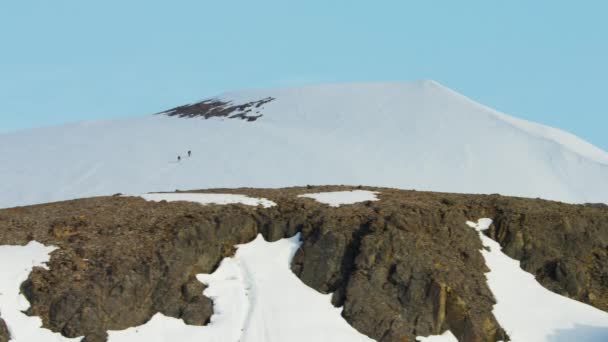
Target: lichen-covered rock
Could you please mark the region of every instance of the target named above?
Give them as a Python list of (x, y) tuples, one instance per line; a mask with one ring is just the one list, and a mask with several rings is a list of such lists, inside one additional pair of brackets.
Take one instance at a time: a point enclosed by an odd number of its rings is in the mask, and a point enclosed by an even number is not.
[(498, 210), (488, 235), (501, 244), (506, 254), (521, 261), (521, 268), (536, 275), (537, 280), (552, 291), (589, 304), (604, 311), (608, 311), (608, 207), (601, 205), (565, 205), (561, 203), (544, 201), (509, 201), (505, 198), (497, 203)]
[[(27, 313), (42, 316), (44, 325), (69, 337), (94, 334), (98, 335), (109, 329), (115, 330), (143, 324), (157, 312), (170, 316), (184, 319), (187, 323), (201, 325), (208, 321), (212, 313), (211, 301), (202, 295), (202, 284), (198, 287), (199, 293), (195, 295), (191, 284), (195, 274), (212, 272), (221, 259), (228, 254), (223, 247), (246, 242), (255, 237), (256, 231), (253, 216), (241, 208), (219, 208), (203, 214), (199, 205), (189, 204), (182, 208), (179, 215), (167, 215), (171, 211), (183, 206), (168, 205), (164, 210), (142, 210), (141, 206), (152, 204), (136, 199), (111, 203), (90, 203), (98, 208), (95, 214), (84, 206), (78, 204), (78, 214), (48, 222), (50, 231), (56, 231), (55, 227), (68, 227), (75, 232), (69, 237), (52, 238), (51, 244), (58, 245), (62, 248), (53, 253), (49, 266), (51, 271), (40, 268), (35, 269), (22, 287), (22, 291), (33, 305)], [(121, 211), (121, 205), (132, 206), (134, 210), (120, 219), (108, 218), (114, 210)], [(214, 216), (220, 212), (224, 219)], [(182, 291), (185, 286), (189, 291)]]
[(334, 293), (334, 305), (344, 305), (343, 316), (358, 330), (381, 341), (414, 340), (416, 335), (439, 334), (449, 329), (457, 336), (466, 341), (495, 341), (507, 338), (492, 314), (493, 297), (487, 286), (484, 274), (485, 262), (479, 252), (481, 245), (473, 230), (469, 229), (463, 224), (467, 219), (464, 214), (442, 215), (441, 211), (431, 207), (380, 204), (381, 210), (371, 204), (335, 210), (322, 221), (314, 224), (315, 230), (308, 234), (301, 249), (294, 259), (293, 270), (306, 284), (323, 292)]
[(271, 199), (278, 206), (265, 209), (241, 205), (207, 206), (183, 202), (147, 202), (140, 198), (103, 197), (0, 210), (0, 244), (24, 244), (33, 239), (59, 248), (50, 256), (49, 269), (35, 268), (21, 289), (32, 305), (27, 314), (40, 316), (45, 327), (71, 337), (85, 335), (87, 341), (104, 341), (108, 330), (118, 330), (143, 324), (158, 312), (184, 320), (188, 324), (203, 325), (208, 322), (213, 310), (212, 302), (203, 295), (204, 286), (195, 279), (197, 273), (212, 273), (223, 258), (233, 255), (236, 245), (252, 241), (260, 232), (268, 240), (273, 241), (300, 233), (304, 243), (293, 259), (292, 270), (306, 284), (323, 293), (333, 293), (333, 305), (344, 307), (343, 316), (354, 328), (379, 341), (414, 341), (416, 336), (436, 334), (449, 330), (461, 341), (495, 341), (508, 339), (491, 311), (495, 301), (483, 275), (487, 270), (480, 250), (482, 246), (475, 231), (465, 225), (465, 221), (488, 217), (495, 222), (487, 234), (501, 243), (507, 254), (522, 261), (522, 266), (548, 288), (606, 310), (608, 294), (607, 250), (608, 208), (601, 206), (580, 206), (539, 200), (477, 195), (461, 195), (380, 189), (380, 200), (333, 208), (296, 195), (304, 193), (348, 189), (343, 187), (310, 187), (283, 189), (224, 189), (211, 191), (239, 193)]

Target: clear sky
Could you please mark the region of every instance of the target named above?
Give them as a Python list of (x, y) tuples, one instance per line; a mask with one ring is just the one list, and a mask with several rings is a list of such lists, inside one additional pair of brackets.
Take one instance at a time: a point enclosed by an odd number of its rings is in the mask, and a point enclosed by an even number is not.
[(64, 0), (19, 0), (0, 2), (0, 132), (80, 120), (148, 114), (231, 90), (250, 88), (355, 81), (406, 81), (420, 79), (433, 79), (484, 104), (506, 113), (568, 130), (608, 151), (608, 85), (608, 1), (515, 0), (439, 1), (276, 0), (204, 1), (105, 0), (101, 1)]

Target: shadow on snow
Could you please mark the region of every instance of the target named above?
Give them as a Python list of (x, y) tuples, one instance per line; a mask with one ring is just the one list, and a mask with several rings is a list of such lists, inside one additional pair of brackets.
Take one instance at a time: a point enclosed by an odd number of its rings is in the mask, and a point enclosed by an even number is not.
[(608, 327), (597, 327), (585, 325), (576, 324), (574, 328), (568, 329), (558, 330), (549, 336), (548, 341), (553, 342), (569, 342), (573, 341), (584, 342), (604, 342), (608, 341)]

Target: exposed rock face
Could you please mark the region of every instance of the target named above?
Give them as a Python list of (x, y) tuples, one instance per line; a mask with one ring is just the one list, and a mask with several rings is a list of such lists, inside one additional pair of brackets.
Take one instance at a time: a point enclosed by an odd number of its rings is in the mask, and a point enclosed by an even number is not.
[(5, 342), (9, 341), (10, 337), (10, 335), (7, 327), (3, 319), (1, 317), (0, 320), (0, 342)]
[(381, 200), (334, 208), (296, 196), (301, 193), (344, 189), (337, 186), (275, 190), (214, 190), (268, 198), (279, 205), (266, 209), (238, 205), (206, 206), (183, 202), (147, 202), (140, 198), (102, 197), (12, 209), (0, 210), (0, 244), (24, 244), (33, 239), (60, 248), (51, 255), (49, 270), (36, 268), (21, 288), (32, 305), (28, 313), (42, 317), (44, 326), (70, 337), (85, 335), (88, 341), (104, 341), (108, 329), (116, 330), (143, 324), (157, 312), (182, 319), (189, 324), (205, 325), (212, 313), (212, 302), (202, 295), (203, 285), (196, 281), (195, 274), (213, 272), (222, 258), (234, 254), (234, 245), (251, 241), (260, 232), (270, 242), (301, 232), (304, 243), (293, 260), (292, 269), (305, 283), (323, 293), (333, 293), (333, 304), (344, 306), (343, 317), (359, 331), (379, 341), (415, 341), (415, 336), (437, 334), (449, 329), (461, 341), (495, 341), (508, 339), (492, 313), (493, 297), (486, 283), (484, 259), (479, 251), (482, 247), (476, 232), (465, 225), (466, 221), (486, 217), (493, 218), (496, 224), (487, 233), (502, 244), (509, 255), (521, 259), (523, 268), (537, 275), (543, 285), (607, 311), (608, 286), (606, 265), (608, 209), (600, 206), (580, 206), (537, 200), (477, 195), (462, 195), (379, 189)]
[[(202, 207), (193, 203), (168, 204), (156, 204), (133, 198), (129, 199), (113, 197), (109, 200), (100, 198), (46, 206), (43, 211), (45, 218), (31, 224), (35, 231), (13, 234), (9, 243), (22, 243), (32, 238), (61, 248), (53, 253), (49, 265), (51, 272), (41, 268), (35, 268), (29, 279), (22, 284), (22, 291), (32, 304), (28, 314), (41, 316), (45, 325), (69, 337), (99, 335), (109, 329), (119, 329), (142, 324), (157, 312), (182, 319), (189, 324), (205, 325), (212, 313), (212, 302), (202, 295), (203, 285), (194, 280), (195, 274), (212, 272), (219, 261), (233, 252), (233, 245), (250, 241), (256, 235), (256, 225), (251, 209), (236, 207)], [(22, 227), (21, 223), (16, 223), (15, 229)]]
[(513, 258), (520, 260), (523, 269), (535, 275), (538, 281), (552, 291), (589, 304), (604, 311), (608, 311), (608, 207), (600, 205), (569, 206), (554, 202), (533, 201), (501, 203), (496, 213), (494, 224), (488, 235), (500, 243), (505, 253)]
[(344, 317), (356, 328), (367, 335), (383, 341), (413, 340), (416, 335), (438, 334), (449, 328), (464, 341), (490, 341), (503, 340), (505, 336), (491, 313), (494, 298), (486, 285), (483, 273), (486, 268), (483, 257), (477, 252), (481, 247), (479, 240), (474, 236), (475, 232), (452, 222), (467, 222), (463, 213), (443, 218), (440, 210), (430, 207), (401, 203), (397, 205), (376, 207), (372, 204), (355, 209), (344, 209), (320, 218), (310, 233), (305, 234), (304, 245), (294, 259), (293, 270), (307, 285), (326, 293), (335, 292), (333, 299), (335, 305), (344, 305)]
[(254, 121), (263, 116), (259, 110), (266, 104), (274, 100), (271, 96), (260, 100), (241, 104), (235, 104), (215, 99), (206, 100), (198, 103), (177, 107), (158, 114), (162, 115), (173, 116), (184, 118), (189, 118), (200, 117), (206, 119), (213, 117), (221, 117), (241, 119), (249, 121)]

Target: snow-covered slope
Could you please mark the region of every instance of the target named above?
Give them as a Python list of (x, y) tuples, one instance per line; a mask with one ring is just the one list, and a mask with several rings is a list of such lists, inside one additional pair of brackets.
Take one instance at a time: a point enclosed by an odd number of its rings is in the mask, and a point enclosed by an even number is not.
[[(203, 118), (183, 118), (155, 115), (123, 120), (88, 122), (0, 135), (0, 207), (6, 207), (113, 193), (139, 194), (145, 192), (217, 187), (277, 187), (308, 184), (358, 184), (450, 192), (491, 193), (553, 199), (571, 202), (608, 202), (608, 153), (562, 131), (510, 117), (478, 104), (432, 81), (420, 81), (409, 83), (346, 84), (286, 89), (248, 91), (221, 95), (217, 100), (239, 104), (271, 98), (248, 114), (257, 118), (253, 121), (223, 117)], [(192, 158), (186, 155), (187, 150), (192, 150)]]

